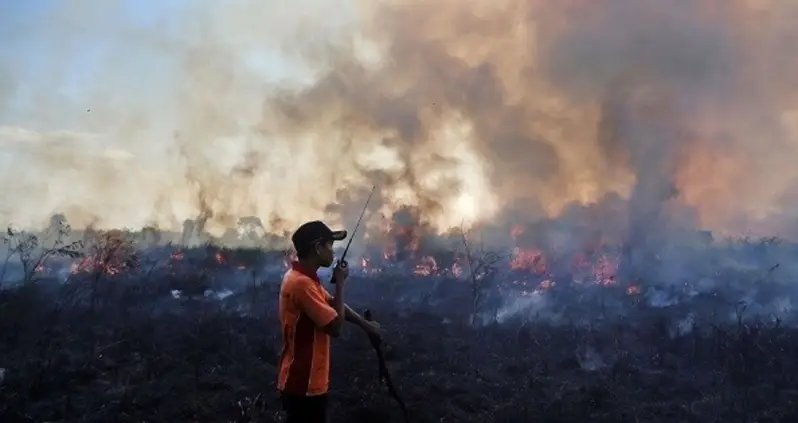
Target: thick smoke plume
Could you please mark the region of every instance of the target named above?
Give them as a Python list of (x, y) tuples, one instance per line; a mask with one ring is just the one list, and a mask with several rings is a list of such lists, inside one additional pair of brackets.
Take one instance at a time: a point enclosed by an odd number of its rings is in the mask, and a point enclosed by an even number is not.
[[(0, 140), (4, 143), (1, 219), (24, 225), (39, 225), (55, 212), (62, 212), (77, 226), (93, 224), (106, 227), (156, 225), (176, 229), (184, 219), (202, 217), (210, 231), (233, 225), (240, 216), (258, 215), (271, 230), (282, 231), (307, 218), (347, 210), (374, 184), (380, 187), (382, 211), (387, 215), (405, 205), (415, 206), (427, 223), (440, 229), (513, 215), (529, 219), (565, 214), (571, 204), (606, 203), (607, 195), (629, 198), (626, 231), (640, 242), (659, 242), (666, 231), (645, 231), (656, 220), (662, 229), (678, 225), (736, 233), (757, 232), (794, 236), (798, 198), (798, 134), (795, 43), (798, 1), (636, 0), (353, 1), (305, 0), (298, 2), (240, 0), (231, 2), (194, 1), (147, 17), (126, 2), (85, 0), (57, 6), (14, 29), (20, 45), (0, 60)], [(86, 54), (86, 45), (101, 46)]]

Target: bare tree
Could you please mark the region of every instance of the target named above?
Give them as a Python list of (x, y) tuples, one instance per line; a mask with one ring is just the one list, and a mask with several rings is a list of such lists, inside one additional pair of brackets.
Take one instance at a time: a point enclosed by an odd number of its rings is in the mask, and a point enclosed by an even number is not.
[(135, 247), (128, 234), (118, 229), (97, 234), (92, 242), (87, 257), (76, 266), (74, 271), (91, 273), (91, 311), (95, 310), (97, 303), (101, 281), (103, 277), (116, 275), (125, 270), (138, 267), (138, 260), (135, 253)]
[(466, 261), (468, 265), (471, 287), (472, 302), (471, 325), (475, 327), (477, 317), (482, 310), (485, 291), (490, 288), (491, 282), (498, 272), (498, 263), (502, 261), (504, 257), (496, 252), (486, 251), (484, 247), (484, 243), (480, 242), (477, 249), (472, 249), (468, 239), (467, 232), (461, 227), (462, 244), (463, 244)]
[(23, 283), (27, 284), (35, 282), (37, 273), (46, 263), (50, 259), (54, 257), (67, 257), (73, 259), (81, 257), (82, 241), (67, 242), (71, 227), (64, 221), (59, 221), (56, 225), (51, 225), (44, 238), (51, 234), (52, 243), (48, 244), (42, 242), (39, 236), (25, 230), (16, 230), (9, 226), (3, 237), (3, 241), (8, 247), (8, 252), (6, 256), (0, 280), (4, 279), (8, 263), (13, 256), (17, 254), (23, 269)]

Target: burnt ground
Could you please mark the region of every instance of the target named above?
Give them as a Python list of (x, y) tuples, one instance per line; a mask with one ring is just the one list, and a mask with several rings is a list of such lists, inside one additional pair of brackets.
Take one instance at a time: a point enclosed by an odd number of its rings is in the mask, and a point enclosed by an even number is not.
[[(702, 322), (695, 330), (675, 334), (664, 317), (639, 311), (622, 319), (607, 319), (579, 325), (521, 321), (472, 328), (466, 323), (464, 303), (398, 307), (396, 287), (370, 299), (353, 294), (352, 305), (372, 305), (385, 330), (386, 353), (394, 379), (411, 412), (411, 422), (613, 422), (798, 422), (798, 332), (777, 322), (717, 325)], [(158, 282), (89, 280), (62, 285), (44, 282), (0, 292), (0, 368), (4, 368), (0, 391), (0, 422), (263, 422), (282, 421), (274, 389), (275, 365), (280, 346), (274, 310), (276, 284), (254, 286), (223, 300), (165, 298)], [(377, 379), (377, 361), (365, 337), (353, 327), (333, 344), (332, 421), (380, 423), (402, 421), (400, 410)]]

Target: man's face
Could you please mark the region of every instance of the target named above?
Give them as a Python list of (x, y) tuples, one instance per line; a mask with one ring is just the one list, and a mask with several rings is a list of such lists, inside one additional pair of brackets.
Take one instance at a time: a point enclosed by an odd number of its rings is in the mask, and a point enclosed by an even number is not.
[(317, 251), (320, 261), (320, 265), (323, 267), (328, 267), (332, 266), (334, 260), (333, 245), (333, 241), (327, 241), (318, 244)]

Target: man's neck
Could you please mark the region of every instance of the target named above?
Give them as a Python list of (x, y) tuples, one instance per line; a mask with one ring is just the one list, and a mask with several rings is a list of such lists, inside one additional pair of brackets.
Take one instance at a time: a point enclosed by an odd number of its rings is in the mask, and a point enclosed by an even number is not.
[(299, 259), (298, 262), (303, 268), (312, 271), (317, 272), (320, 267), (316, 261), (311, 259)]

